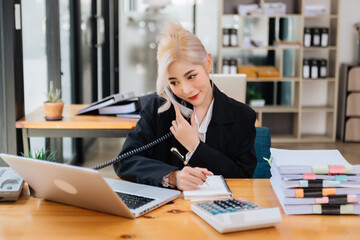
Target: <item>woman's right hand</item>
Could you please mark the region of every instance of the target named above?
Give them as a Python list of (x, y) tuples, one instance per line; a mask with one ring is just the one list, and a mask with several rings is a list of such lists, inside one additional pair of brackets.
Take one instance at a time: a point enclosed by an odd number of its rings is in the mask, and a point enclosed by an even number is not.
[(196, 168), (185, 166), (182, 170), (178, 170), (173, 172), (169, 174), (169, 184), (175, 186), (180, 190), (184, 191), (185, 190), (193, 190), (198, 188), (198, 186), (203, 184), (206, 180), (207, 176), (209, 176), (214, 175), (205, 168), (204, 168), (194, 167)]

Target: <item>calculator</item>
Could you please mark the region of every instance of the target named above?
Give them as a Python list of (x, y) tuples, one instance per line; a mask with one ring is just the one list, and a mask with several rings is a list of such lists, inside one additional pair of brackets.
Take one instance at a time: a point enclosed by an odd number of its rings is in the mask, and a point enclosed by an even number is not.
[(256, 229), (274, 226), (277, 223), (281, 222), (282, 219), (279, 207), (263, 208), (254, 203), (242, 198), (236, 198), (238, 199), (233, 199), (214, 201), (200, 202), (191, 206), (191, 210), (219, 232), (223, 233)]

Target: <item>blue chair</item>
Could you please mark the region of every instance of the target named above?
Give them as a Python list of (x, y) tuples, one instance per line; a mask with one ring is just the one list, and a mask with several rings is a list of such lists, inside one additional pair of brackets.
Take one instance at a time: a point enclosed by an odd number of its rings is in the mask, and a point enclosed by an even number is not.
[(256, 127), (256, 132), (255, 145), (254, 143), (257, 160), (257, 166), (254, 172), (253, 177), (254, 178), (270, 178), (271, 176), (269, 163), (265, 160), (263, 159), (264, 157), (268, 159), (270, 158), (271, 137), (269, 128), (263, 127)]

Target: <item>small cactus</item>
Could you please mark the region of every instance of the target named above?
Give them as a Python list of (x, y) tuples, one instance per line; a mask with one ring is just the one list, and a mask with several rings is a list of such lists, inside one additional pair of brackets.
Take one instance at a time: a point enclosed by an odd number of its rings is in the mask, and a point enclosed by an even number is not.
[(47, 101), (51, 103), (61, 102), (62, 100), (60, 95), (61, 93), (60, 89), (56, 89), (54, 93), (53, 81), (51, 81), (50, 84), (49, 92), (47, 94)]

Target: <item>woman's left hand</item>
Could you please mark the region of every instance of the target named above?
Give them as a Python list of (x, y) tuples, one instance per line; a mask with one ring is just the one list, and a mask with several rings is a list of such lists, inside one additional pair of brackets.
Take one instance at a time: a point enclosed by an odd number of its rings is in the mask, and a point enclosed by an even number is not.
[(176, 118), (172, 123), (172, 127), (170, 127), (170, 130), (176, 139), (190, 152), (194, 151), (195, 148), (198, 144), (200, 140), (199, 138), (197, 125), (195, 121), (195, 114), (194, 112), (191, 116), (191, 124), (189, 124), (187, 120), (183, 117), (178, 106), (175, 104), (173, 104), (176, 114)]

